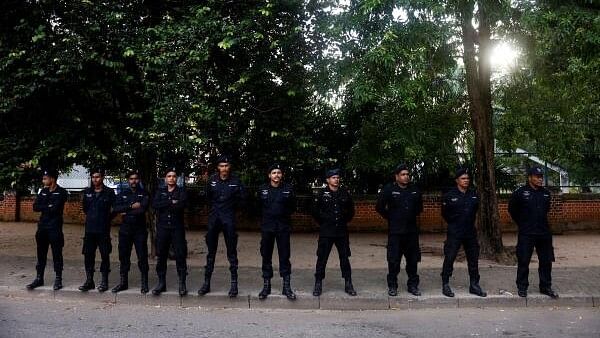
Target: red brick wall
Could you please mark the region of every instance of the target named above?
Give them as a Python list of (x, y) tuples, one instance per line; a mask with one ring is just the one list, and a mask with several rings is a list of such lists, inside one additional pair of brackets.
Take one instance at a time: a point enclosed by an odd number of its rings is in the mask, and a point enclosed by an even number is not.
[[(551, 211), (549, 217), (552, 228), (556, 232), (561, 232), (565, 230), (600, 230), (600, 195), (558, 195), (553, 195)], [(386, 221), (375, 212), (375, 201), (367, 200), (360, 200), (355, 202), (356, 214), (350, 225), (351, 231), (381, 231), (387, 228)], [(424, 204), (424, 210), (417, 220), (422, 232), (445, 232), (446, 226), (441, 216), (440, 207), (441, 199), (439, 195), (427, 195), (423, 196)], [(71, 194), (65, 206), (64, 217), (66, 223), (83, 223), (84, 217), (80, 204), (80, 194)], [(193, 229), (205, 229), (207, 221), (207, 209), (204, 205), (190, 210), (187, 215), (187, 224)], [(296, 212), (291, 219), (295, 231), (313, 231), (317, 229), (316, 225), (309, 214), (304, 212)], [(0, 221), (15, 221), (15, 195), (6, 193), (4, 200), (0, 202)], [(510, 218), (507, 208), (508, 201), (507, 197), (499, 197), (500, 220), (502, 230), (508, 232), (516, 231), (516, 227)], [(33, 196), (26, 196), (21, 199), (20, 220), (34, 222), (38, 220), (39, 214), (32, 211)], [(257, 217), (239, 217), (239, 229), (254, 230), (259, 228)], [(115, 225), (120, 220), (115, 219)]]

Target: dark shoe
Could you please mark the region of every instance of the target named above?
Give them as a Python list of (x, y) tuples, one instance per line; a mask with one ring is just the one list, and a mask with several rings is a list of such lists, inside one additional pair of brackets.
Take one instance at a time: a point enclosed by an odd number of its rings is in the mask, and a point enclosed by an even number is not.
[(553, 299), (555, 299), (559, 298), (559, 295), (555, 291), (550, 288), (542, 288), (544, 289), (540, 289), (540, 293), (544, 294), (545, 295), (549, 296)]
[(286, 296), (288, 300), (293, 300), (297, 299), (295, 294), (291, 288), (291, 279), (289, 275), (283, 277), (283, 282), (282, 295)]
[(108, 273), (102, 273), (101, 283), (99, 285), (97, 289), (100, 292), (104, 292), (108, 290)]
[(43, 275), (38, 274), (36, 277), (30, 284), (26, 285), (26, 288), (30, 290), (32, 290), (36, 288), (44, 285)]
[(230, 298), (233, 298), (238, 296), (238, 283), (237, 276), (235, 277), (232, 276), (230, 288), (228, 294)]
[(142, 294), (145, 294), (149, 292), (148, 281), (148, 273), (146, 272), (142, 272), (141, 275), (141, 285), (140, 290)]
[(518, 292), (518, 296), (521, 297), (527, 297), (527, 290), (523, 289), (519, 289)]
[(398, 292), (397, 287), (393, 286), (388, 286), (388, 295), (394, 297), (398, 295)]
[(407, 288), (407, 291), (411, 294), (415, 296), (421, 296), (422, 294), (417, 286), (411, 286)]
[(351, 278), (347, 278), (345, 281), (345, 292), (351, 296), (356, 296), (357, 294), (355, 290), (354, 289)]
[(120, 283), (115, 286), (110, 292), (117, 293), (128, 289), (128, 275), (126, 274), (121, 274), (120, 281)]
[(322, 280), (317, 279), (316, 281), (315, 279), (315, 283), (313, 291), (313, 296), (317, 297), (321, 295), (322, 293)]
[(443, 295), (447, 296), (448, 297), (454, 297), (455, 295), (451, 288), (450, 288), (449, 284), (443, 284), (442, 291)]
[(157, 284), (152, 291), (152, 294), (155, 295), (159, 295), (163, 292), (166, 292), (166, 275), (159, 275), (158, 278), (158, 282)]
[(179, 294), (180, 296), (184, 296), (188, 293), (186, 285), (186, 279), (184, 275), (183, 277), (179, 277), (179, 290), (178, 288)]
[(267, 297), (271, 292), (271, 282), (270, 278), (264, 278), (264, 281), (263, 288), (258, 295), (259, 299), (263, 300), (267, 298)]
[(86, 272), (86, 280), (83, 285), (82, 284), (79, 288), (80, 291), (85, 292), (86, 292), (95, 288), (95, 284), (93, 278), (94, 273), (93, 272)]
[(478, 283), (475, 283), (470, 285), (469, 290), (470, 293), (481, 297), (486, 297), (487, 295), (488, 294), (484, 291), (482, 289)]
[(60, 273), (56, 273), (55, 282), (54, 280), (53, 290), (56, 291), (57, 291), (63, 288), (62, 281), (62, 272), (58, 272)]
[(202, 286), (198, 291), (198, 295), (202, 296), (210, 292), (211, 291), (210, 284), (210, 276), (209, 278), (205, 278), (204, 284)]

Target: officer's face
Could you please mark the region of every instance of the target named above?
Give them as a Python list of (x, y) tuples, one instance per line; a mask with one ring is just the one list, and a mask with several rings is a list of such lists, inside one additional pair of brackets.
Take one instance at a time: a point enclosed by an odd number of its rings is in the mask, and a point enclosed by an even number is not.
[(220, 176), (228, 176), (230, 172), (231, 168), (230, 164), (228, 163), (219, 163), (217, 167), (218, 171)]
[(269, 174), (269, 178), (271, 182), (277, 184), (281, 182), (283, 174), (281, 170), (279, 169), (273, 169)]
[(470, 183), (470, 178), (468, 174), (463, 174), (463, 175), (457, 178), (456, 180), (457, 186), (463, 189), (467, 189), (469, 187)]
[(94, 173), (91, 177), (92, 185), (96, 187), (98, 187), (102, 184), (104, 177), (102, 174), (98, 173)]
[(54, 177), (46, 175), (45, 174), (42, 178), (42, 182), (44, 187), (51, 187), (56, 180)]
[(340, 183), (340, 176), (338, 175), (334, 175), (326, 179), (327, 183), (330, 187), (338, 187)]
[(530, 184), (534, 187), (538, 188), (543, 186), (543, 175), (529, 175), (528, 178)]
[(140, 179), (138, 175), (136, 174), (129, 176), (128, 181), (129, 186), (132, 188), (137, 188), (137, 187), (139, 184)]
[(407, 185), (410, 181), (410, 175), (408, 170), (402, 170), (397, 174), (395, 175), (397, 183), (403, 185)]
[(165, 177), (165, 181), (168, 186), (172, 186), (176, 185), (177, 180), (177, 176), (175, 172), (171, 171), (167, 173)]

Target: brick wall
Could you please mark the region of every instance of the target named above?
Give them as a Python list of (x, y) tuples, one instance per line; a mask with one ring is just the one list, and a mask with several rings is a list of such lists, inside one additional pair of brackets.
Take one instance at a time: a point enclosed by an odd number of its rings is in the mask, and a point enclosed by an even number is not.
[[(549, 218), (553, 231), (558, 233), (567, 230), (600, 230), (600, 195), (588, 194), (572, 195), (562, 194), (554, 194), (552, 198), (552, 205)], [(369, 200), (359, 200), (355, 202), (356, 214), (350, 225), (351, 231), (384, 231), (387, 227), (386, 221), (375, 212), (375, 201)], [(425, 195), (423, 199), (424, 203), (424, 212), (417, 218), (422, 232), (443, 232), (447, 228), (440, 213), (441, 199), (439, 195)], [(293, 215), (292, 222), (295, 231), (315, 231), (317, 227), (309, 213), (310, 203), (310, 197), (300, 197), (298, 205), (298, 212)], [(187, 213), (187, 223), (191, 229), (205, 229), (207, 221), (208, 211), (201, 198), (191, 198), (192, 206)], [(65, 206), (64, 217), (66, 223), (83, 223), (84, 217), (80, 204), (81, 196), (77, 194), (71, 194)], [(0, 221), (15, 221), (15, 211), (16, 203), (14, 194), (8, 193), (0, 204)], [(499, 197), (500, 222), (502, 231), (509, 232), (516, 232), (516, 226), (512, 221), (508, 212), (508, 197)], [(20, 221), (36, 222), (40, 214), (32, 211), (33, 196), (25, 196), (21, 198)], [(250, 215), (243, 217), (239, 217), (238, 229), (255, 230), (259, 228), (257, 216)], [(116, 219), (113, 224), (117, 224), (120, 220)]]

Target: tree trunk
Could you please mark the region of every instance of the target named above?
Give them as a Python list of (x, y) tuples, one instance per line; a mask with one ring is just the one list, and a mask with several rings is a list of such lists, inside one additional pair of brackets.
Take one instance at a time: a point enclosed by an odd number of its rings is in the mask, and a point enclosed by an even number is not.
[[(478, 11), (479, 33), (475, 30), (472, 24), (474, 5), (474, 1), (461, 1), (460, 15), (464, 53), (463, 57), (466, 75), (466, 80), (469, 102), (469, 110), (475, 137), (476, 184), (480, 197), (480, 204), (478, 222), (478, 228), (481, 251), (483, 255), (499, 261), (506, 261), (507, 259), (502, 240), (502, 236), (499, 225), (499, 215), (496, 191), (494, 155), (494, 139), (492, 123), (493, 110), (492, 111), (490, 78), (491, 74), (489, 54), (490, 48), (490, 24), (486, 10), (486, 1), (478, 1)], [(476, 50), (476, 39), (478, 39), (479, 51)]]

